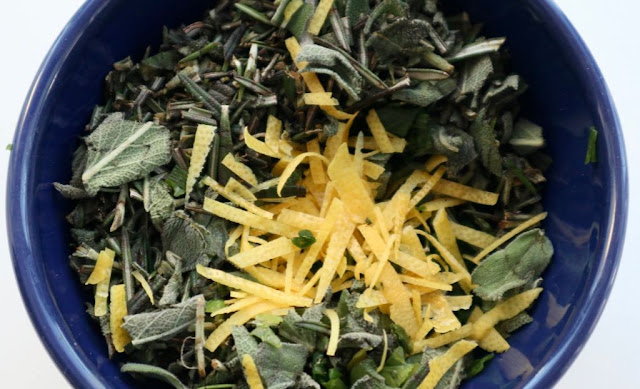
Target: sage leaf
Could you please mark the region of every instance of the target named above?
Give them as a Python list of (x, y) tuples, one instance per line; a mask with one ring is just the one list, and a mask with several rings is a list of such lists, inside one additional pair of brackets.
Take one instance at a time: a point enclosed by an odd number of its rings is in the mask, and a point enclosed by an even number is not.
[(454, 62), (463, 60), (479, 56), (490, 53), (497, 52), (505, 42), (507, 38), (494, 38), (492, 39), (486, 40), (474, 43), (466, 46), (461, 49), (453, 55), (446, 59), (450, 62)]
[(351, 26), (355, 25), (359, 20), (365, 17), (369, 14), (370, 10), (369, 0), (347, 0), (345, 7), (345, 14), (348, 19)]
[(391, 105), (386, 105), (376, 110), (377, 113), (386, 130), (391, 133), (399, 137), (406, 138), (410, 130), (414, 123), (417, 116), (422, 109), (418, 107), (411, 107)]
[(138, 374), (147, 377), (163, 381), (177, 389), (188, 389), (188, 387), (181, 382), (174, 374), (162, 368), (156, 366), (137, 363), (126, 363), (121, 368), (121, 372), (126, 373)]
[(351, 389), (389, 389), (390, 387), (385, 384), (384, 379), (382, 381), (371, 376), (367, 375), (368, 376), (364, 376), (352, 384)]
[(88, 149), (86, 169), (82, 175), (82, 179), (86, 192), (93, 196), (103, 187), (117, 187), (121, 185), (141, 178), (156, 168), (169, 162), (170, 158), (169, 132), (165, 127), (157, 126), (150, 122), (143, 124), (137, 122), (122, 120), (106, 120), (84, 140)]
[(536, 151), (545, 145), (543, 134), (543, 128), (525, 119), (519, 119), (516, 123), (511, 137), (509, 143), (514, 149), (517, 152), (521, 155), (528, 155)]
[(308, 65), (300, 72), (312, 72), (326, 74), (330, 76), (355, 100), (359, 100), (359, 94), (362, 88), (363, 79), (346, 57), (337, 51), (319, 45), (311, 44), (303, 46), (296, 60), (300, 62), (308, 62)]
[(338, 349), (352, 348), (359, 349), (365, 349), (378, 347), (383, 341), (382, 335), (373, 334), (365, 332), (351, 332), (343, 334), (339, 337)]
[[(317, 333), (314, 331), (297, 326), (296, 323), (302, 321), (303, 319), (298, 313), (291, 309), (288, 314), (284, 318), (282, 323), (278, 327), (278, 332), (281, 337), (292, 342), (302, 345), (310, 352), (314, 350), (316, 345)], [(319, 316), (318, 321), (322, 318)], [(310, 310), (309, 308), (305, 313)]]
[(190, 218), (187, 214), (182, 211), (175, 211), (164, 223), (162, 234), (162, 242), (164, 250), (173, 252), (184, 260), (182, 271), (184, 272), (193, 270), (198, 263), (206, 267), (210, 259), (207, 253), (210, 232), (204, 227)]
[(294, 14), (293, 14), (286, 27), (296, 38), (300, 39), (302, 35), (306, 32), (308, 23), (315, 10), (313, 6), (306, 3), (302, 3), (302, 4)]
[(405, 19), (403, 18), (371, 34), (366, 42), (366, 46), (372, 48), (384, 64), (401, 60), (409, 56), (418, 56), (429, 52), (431, 48), (424, 44), (425, 40), (428, 36), (429, 24), (423, 20), (417, 19)]
[(279, 337), (275, 333), (275, 332), (265, 325), (259, 325), (250, 334), (258, 338), (264, 342), (269, 344), (277, 348), (282, 348), (282, 342)]
[(422, 107), (426, 107), (446, 97), (456, 90), (457, 86), (455, 80), (451, 79), (444, 79), (446, 80), (420, 82), (417, 86), (409, 89), (405, 89), (397, 92), (392, 95), (392, 99), (410, 103)]
[(409, 8), (408, 4), (400, 0), (382, 0), (373, 10), (370, 14), (365, 25), (364, 30), (365, 34), (369, 34), (374, 22), (381, 16), (387, 14), (394, 15), (400, 17), (407, 17), (408, 15)]
[(82, 188), (80, 188), (70, 185), (63, 184), (56, 182), (52, 184), (56, 190), (64, 197), (68, 199), (78, 200), (87, 198), (92, 197)]
[(150, 203), (149, 214), (153, 223), (159, 223), (171, 216), (171, 215), (174, 210), (174, 198), (169, 194), (168, 189), (164, 184), (156, 180), (152, 180), (150, 187)]
[(484, 112), (477, 115), (470, 127), (469, 131), (474, 139), (476, 149), (480, 157), (480, 161), (487, 170), (496, 176), (500, 177), (503, 173), (501, 156), (499, 150), (494, 130), (495, 122), (488, 122), (485, 118)]
[(247, 354), (255, 358), (258, 350), (258, 343), (255, 339), (248, 331), (245, 326), (234, 326), (232, 329), (232, 334), (235, 346), (239, 356)]
[(282, 343), (282, 347), (278, 348), (268, 343), (260, 343), (254, 359), (261, 376), (269, 389), (285, 389), (294, 386), (299, 377), (302, 373), (307, 360), (308, 352), (306, 348), (300, 344)]
[(499, 106), (513, 100), (526, 91), (527, 86), (519, 75), (508, 75), (502, 82), (496, 83), (490, 86), (485, 94), (483, 101), (484, 104), (490, 103)]
[(302, 372), (299, 376), (295, 387), (298, 389), (321, 389), (321, 388), (320, 384), (313, 379), (310, 375), (304, 372)]
[(478, 287), (473, 290), (475, 294), (485, 300), (496, 301), (500, 300), (506, 291), (526, 285), (539, 277), (548, 264), (553, 254), (553, 248), (550, 241), (541, 229), (534, 229), (520, 234), (505, 248), (494, 253), (479, 264), (472, 274), (472, 282)]
[(172, 50), (159, 53), (142, 60), (140, 64), (140, 71), (144, 80), (150, 80), (154, 77), (160, 75), (164, 71), (170, 71), (174, 69), (180, 60), (181, 56), (177, 51)]
[[(370, 358), (366, 358), (354, 365), (349, 372), (349, 379), (351, 383), (354, 387), (356, 383), (363, 378), (369, 378), (373, 380), (371, 381), (367, 380), (366, 382), (373, 385), (375, 382), (384, 384), (385, 380), (377, 371), (378, 365)], [(365, 388), (368, 386), (359, 386), (361, 388)], [(363, 383), (358, 384), (363, 385)]]
[(161, 298), (158, 303), (159, 306), (165, 306), (169, 305), (176, 304), (182, 290), (183, 281), (182, 272), (182, 260), (177, 260), (175, 263), (174, 270), (166, 285), (164, 287)]
[(132, 344), (136, 346), (155, 341), (168, 339), (186, 330), (189, 326), (195, 322), (195, 315), (197, 302), (201, 295), (197, 295), (184, 302), (162, 310), (125, 316), (123, 327), (128, 332), (132, 339)]
[(460, 90), (460, 94), (465, 95), (470, 93), (474, 94), (480, 91), (494, 71), (493, 63), (490, 56), (486, 55), (465, 62), (462, 74), (459, 88)]

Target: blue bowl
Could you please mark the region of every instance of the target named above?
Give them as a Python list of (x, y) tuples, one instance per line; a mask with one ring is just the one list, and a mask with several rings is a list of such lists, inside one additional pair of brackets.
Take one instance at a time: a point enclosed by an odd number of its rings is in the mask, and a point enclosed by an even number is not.
[[(626, 226), (628, 194), (627, 171), (623, 139), (613, 103), (601, 74), (586, 47), (567, 19), (552, 2), (544, 0), (462, 0), (453, 3), (466, 9), (474, 20), (485, 22), (488, 36), (507, 35), (514, 70), (523, 75), (531, 86), (523, 101), (524, 115), (544, 126), (554, 164), (548, 177), (545, 204), (549, 214), (545, 227), (555, 247), (556, 256), (544, 278), (545, 291), (533, 312), (534, 321), (511, 337), (512, 350), (497, 357), (483, 373), (465, 384), (464, 388), (549, 388), (560, 378), (585, 344), (603, 309), (616, 273)], [(52, 181), (67, 182), (70, 177), (70, 156), (94, 105), (101, 102), (103, 79), (113, 62), (129, 55), (141, 55), (148, 44), (158, 45), (163, 24), (172, 27), (199, 19), (215, 1), (190, 0), (188, 7), (182, 0), (88, 0), (67, 25), (43, 62), (25, 103), (15, 136), (8, 181), (7, 222), (16, 276), (31, 319), (46, 347), (61, 370), (74, 386), (84, 388), (124, 388), (136, 385), (131, 378), (120, 373), (117, 361), (109, 361), (105, 344), (98, 328), (85, 313), (86, 295), (68, 264), (69, 240), (64, 216), (72, 207), (52, 189)], [(598, 164), (584, 165), (589, 126), (599, 128)]]

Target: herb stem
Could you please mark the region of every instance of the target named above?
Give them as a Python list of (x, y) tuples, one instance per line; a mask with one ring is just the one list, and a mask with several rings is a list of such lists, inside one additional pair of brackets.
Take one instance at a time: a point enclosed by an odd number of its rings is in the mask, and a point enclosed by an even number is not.
[(410, 87), (410, 78), (406, 76), (401, 79), (394, 85), (385, 90), (383, 90), (374, 94), (370, 95), (364, 99), (357, 102), (352, 105), (347, 107), (345, 111), (353, 113), (364, 109), (374, 104), (375, 102), (403, 89)]

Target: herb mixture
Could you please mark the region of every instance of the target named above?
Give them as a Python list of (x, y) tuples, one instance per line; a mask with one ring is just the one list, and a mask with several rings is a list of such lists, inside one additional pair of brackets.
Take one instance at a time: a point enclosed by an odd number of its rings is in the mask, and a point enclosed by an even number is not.
[(503, 38), (487, 39), (465, 14), (445, 15), (434, 0), (328, 0), (232, 1), (221, 1), (202, 21), (163, 32), (163, 43), (155, 55), (149, 49), (138, 64), (130, 58), (117, 62), (106, 78), (105, 105), (96, 107), (72, 163), (73, 176), (69, 184), (54, 184), (61, 194), (78, 202), (68, 217), (75, 249), (69, 262), (96, 296), (86, 311), (99, 322), (110, 356), (125, 362), (121, 369), (141, 379), (160, 379), (177, 388), (450, 388), (479, 373), (494, 355), (509, 350), (508, 335), (533, 319), (525, 311), (541, 293), (540, 276), (554, 253), (550, 242), (536, 225), (545, 218), (539, 196), (550, 159), (539, 150), (544, 146), (541, 127), (519, 116), (517, 97), (527, 89), (523, 79), (509, 71)]

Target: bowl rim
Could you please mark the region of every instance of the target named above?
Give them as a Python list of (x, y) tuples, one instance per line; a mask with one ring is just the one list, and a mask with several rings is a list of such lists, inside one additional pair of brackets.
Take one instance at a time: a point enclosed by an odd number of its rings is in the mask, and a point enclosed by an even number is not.
[[(27, 200), (29, 162), (33, 151), (33, 143), (29, 135), (36, 126), (49, 92), (66, 57), (82, 39), (82, 32), (91, 21), (108, 7), (110, 2), (101, 0), (87, 0), (75, 13), (56, 39), (39, 68), (25, 100), (16, 129), (9, 167), (6, 207), (7, 228), (14, 271), (22, 297), (32, 324), (50, 355), (68, 381), (75, 387), (108, 387), (68, 337), (60, 312), (56, 309), (46, 284), (32, 281), (38, 276), (36, 270), (28, 266), (24, 258), (33, 257), (32, 238), (29, 232), (30, 211)], [(551, 388), (568, 369), (588, 340), (605, 306), (613, 284), (621, 257), (627, 221), (628, 201), (628, 177), (626, 156), (623, 135), (612, 97), (595, 60), (576, 30), (558, 6), (551, 0), (528, 0), (531, 4), (547, 17), (547, 26), (559, 45), (585, 67), (577, 74), (581, 85), (592, 96), (597, 105), (590, 110), (597, 112), (596, 121), (611, 130), (603, 134), (605, 147), (613, 162), (604, 167), (610, 175), (612, 184), (609, 214), (610, 223), (606, 227), (606, 239), (602, 246), (602, 267), (596, 272), (595, 281), (587, 290), (586, 306), (578, 315), (575, 328), (566, 335), (566, 340), (559, 346), (555, 355), (545, 362), (543, 366), (524, 387), (529, 388)], [(39, 320), (43, 313), (52, 320)]]

